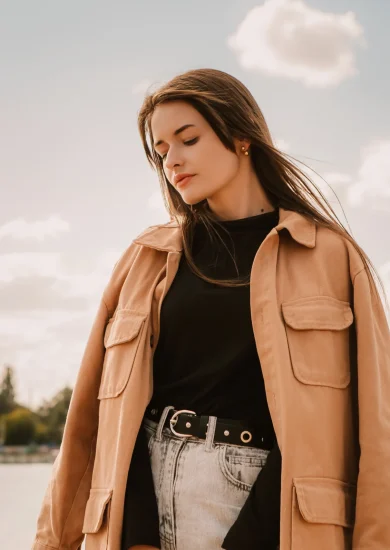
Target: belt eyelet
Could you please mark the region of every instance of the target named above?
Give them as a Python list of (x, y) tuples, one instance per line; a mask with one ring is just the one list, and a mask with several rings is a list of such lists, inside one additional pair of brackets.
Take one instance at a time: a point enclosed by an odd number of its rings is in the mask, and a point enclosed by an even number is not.
[[(244, 430), (246, 431), (241, 432), (240, 437), (241, 441), (244, 443), (249, 443), (252, 439), (252, 434), (248, 431)], [(247, 434), (248, 434), (249, 437), (246, 439), (244, 439), (244, 435)]]

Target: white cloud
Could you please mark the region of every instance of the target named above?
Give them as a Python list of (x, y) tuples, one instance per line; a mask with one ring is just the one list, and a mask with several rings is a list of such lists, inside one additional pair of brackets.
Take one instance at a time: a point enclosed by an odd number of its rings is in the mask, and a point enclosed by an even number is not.
[(227, 44), (237, 55), (242, 67), (271, 76), (288, 78), (302, 83), (308, 87), (325, 88), (335, 86), (358, 73), (356, 66), (356, 46), (365, 46), (364, 29), (357, 20), (354, 12), (350, 11), (343, 14), (332, 13), (309, 7), (303, 0), (267, 0), (261, 5), (251, 9), (235, 31), (227, 40)]
[(169, 222), (169, 216), (165, 208), (161, 192), (160, 190), (156, 190), (148, 197), (147, 202), (147, 206), (148, 210), (153, 211), (153, 218), (152, 225), (163, 224)]
[(105, 286), (109, 279), (115, 264), (117, 262), (123, 251), (118, 249), (108, 249), (98, 258), (95, 267), (90, 271), (86, 273), (71, 274), (61, 273), (57, 274), (57, 279), (53, 287), (57, 291), (64, 294), (68, 297), (90, 297), (94, 298), (100, 295), (103, 291)]
[[(294, 157), (289, 159), (305, 176), (309, 178), (322, 193), (330, 204), (338, 218), (344, 223), (347, 222), (343, 208), (346, 200), (345, 196), (348, 188), (348, 184), (353, 178), (348, 174), (337, 172), (326, 172), (315, 166), (314, 162), (307, 164), (299, 159), (299, 155), (290, 154)], [(310, 188), (319, 199), (322, 205), (323, 200), (318, 191), (309, 184)], [(316, 208), (320, 207), (313, 199), (309, 199)]]
[(390, 140), (384, 140), (374, 139), (361, 149), (360, 162), (356, 175), (339, 172), (325, 172), (320, 169), (315, 169), (323, 179), (308, 168), (298, 162), (297, 166), (302, 170), (318, 185), (325, 196), (332, 204), (338, 206), (338, 200), (343, 204), (355, 208), (364, 205), (373, 210), (381, 210), (390, 211)]
[[(41, 284), (50, 290), (57, 292), (65, 298), (74, 297), (95, 297), (102, 291), (110, 276), (115, 264), (123, 251), (116, 249), (108, 249), (98, 257), (94, 268), (84, 273), (77, 273), (67, 272), (59, 253), (42, 253), (38, 252), (12, 253), (0, 255), (0, 283), (12, 283), (16, 284), (20, 281), (30, 281), (31, 286), (41, 279)], [(51, 279), (51, 284), (46, 283)], [(25, 290), (28, 291), (28, 283)]]
[(8, 237), (21, 240), (22, 239), (33, 239), (41, 241), (48, 237), (54, 237), (61, 233), (69, 232), (69, 223), (61, 219), (60, 216), (54, 215), (45, 220), (32, 222), (28, 222), (22, 218), (18, 218), (7, 223), (0, 227), (0, 239)]
[(283, 152), (288, 152), (290, 149), (290, 144), (286, 141), (285, 140), (280, 138), (279, 140), (278, 138), (273, 140), (274, 142), (275, 147)]
[(30, 277), (34, 276), (47, 277), (56, 277), (60, 272), (60, 265), (61, 261), (60, 254), (56, 253), (51, 253), (28, 252), (24, 253), (12, 253), (0, 255), (0, 283), (7, 283), (19, 277)]
[(329, 172), (324, 175), (324, 179), (330, 184), (337, 185), (345, 185), (351, 183), (352, 179), (351, 175), (337, 172)]
[(317, 182), (328, 201), (332, 204), (333, 208), (342, 206), (347, 201), (346, 196), (350, 184), (353, 180), (351, 175), (339, 172), (325, 172), (321, 174), (323, 180), (317, 177), (316, 184)]
[(78, 312), (62, 310), (53, 310), (45, 311), (43, 315), (41, 311), (25, 311), (10, 315), (0, 314), (0, 348), (6, 346), (14, 346), (21, 349), (26, 345), (44, 343), (47, 341), (48, 330), (60, 326), (64, 323), (71, 321), (80, 317), (84, 317), (90, 315), (90, 307), (87, 310)]
[(58, 253), (31, 253), (5, 254), (0, 257), (0, 301), (2, 305), (0, 313), (0, 355), (3, 363), (11, 364), (16, 368), (17, 382), (17, 397), (23, 402), (29, 401), (30, 405), (37, 405), (42, 397), (48, 397), (67, 383), (73, 385), (102, 292), (110, 277), (115, 264), (123, 252), (114, 248), (105, 250), (97, 259), (95, 264), (86, 272), (76, 272), (67, 266)]
[(165, 211), (165, 208), (161, 192), (160, 190), (156, 191), (155, 191), (149, 196), (147, 201), (147, 205), (150, 210)]
[(362, 158), (356, 181), (348, 188), (348, 200), (352, 206), (359, 206), (364, 202), (368, 201), (371, 207), (381, 209), (390, 209), (390, 140), (374, 140), (363, 148), (361, 154)]
[(77, 312), (56, 311), (40, 312), (25, 312), (19, 315), (6, 316), (0, 315), (0, 352), (3, 359), (2, 364), (10, 364), (15, 368), (17, 397), (18, 401), (36, 407), (43, 398), (48, 398), (67, 384), (73, 386), (97, 308), (97, 302), (83, 311)]
[(152, 85), (152, 81), (148, 79), (144, 79), (133, 85), (131, 91), (134, 95), (139, 94), (143, 94), (148, 91), (149, 87)]

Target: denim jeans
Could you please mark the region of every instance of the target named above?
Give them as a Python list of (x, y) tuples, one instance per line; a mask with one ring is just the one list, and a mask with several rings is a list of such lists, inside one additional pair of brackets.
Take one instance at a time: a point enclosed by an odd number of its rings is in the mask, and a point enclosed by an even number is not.
[(146, 432), (159, 513), (159, 529), (161, 541), (161, 550), (220, 550), (223, 541), (229, 529), (236, 519), (249, 494), (251, 488), (266, 461), (269, 451), (253, 447), (214, 442), (214, 436), (216, 417), (210, 415), (207, 436), (205, 440), (194, 437), (182, 437), (174, 435), (168, 427), (162, 428), (170, 407), (165, 407), (158, 424), (144, 417), (143, 426)]

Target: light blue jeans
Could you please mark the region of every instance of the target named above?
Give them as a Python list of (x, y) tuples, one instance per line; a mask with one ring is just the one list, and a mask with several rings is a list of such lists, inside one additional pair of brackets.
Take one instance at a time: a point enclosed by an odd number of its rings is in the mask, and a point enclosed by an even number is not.
[(236, 519), (249, 494), (251, 487), (266, 461), (269, 451), (258, 448), (214, 442), (214, 436), (216, 417), (210, 416), (206, 440), (193, 437), (182, 437), (174, 435), (168, 427), (162, 428), (170, 407), (165, 407), (158, 424), (144, 417), (143, 425), (146, 432), (159, 513), (159, 529), (161, 541), (161, 550), (221, 550), (221, 545), (229, 529)]

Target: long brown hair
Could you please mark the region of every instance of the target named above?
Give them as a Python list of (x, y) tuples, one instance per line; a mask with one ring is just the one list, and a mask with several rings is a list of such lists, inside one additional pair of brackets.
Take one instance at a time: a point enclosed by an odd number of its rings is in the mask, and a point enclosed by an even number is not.
[[(369, 275), (370, 285), (377, 293), (373, 273), (379, 281), (388, 307), (386, 295), (383, 284), (370, 259), (345, 228), (319, 188), (304, 171), (300, 170), (289, 158), (295, 161), (294, 157), (283, 153), (274, 146), (268, 126), (256, 101), (248, 89), (238, 79), (222, 71), (208, 68), (202, 68), (188, 71), (178, 75), (154, 91), (146, 95), (138, 115), (138, 127), (147, 158), (152, 167), (158, 173), (164, 204), (171, 217), (180, 225), (182, 231), (184, 253), (190, 268), (199, 277), (208, 282), (222, 286), (247, 286), (249, 281), (241, 282), (237, 279), (216, 280), (208, 277), (199, 270), (194, 261), (191, 252), (195, 223), (203, 223), (212, 239), (212, 232), (220, 239), (216, 225), (225, 230), (209, 207), (206, 199), (194, 205), (186, 205), (181, 196), (166, 178), (161, 158), (148, 143), (148, 137), (152, 143), (151, 117), (156, 107), (164, 102), (179, 100), (188, 102), (205, 118), (221, 141), (232, 152), (236, 152), (233, 139), (250, 139), (250, 154), (253, 167), (269, 200), (275, 209), (280, 207), (297, 212), (319, 225), (330, 229), (348, 239), (357, 250)], [(317, 196), (310, 186), (314, 187), (322, 198)]]

